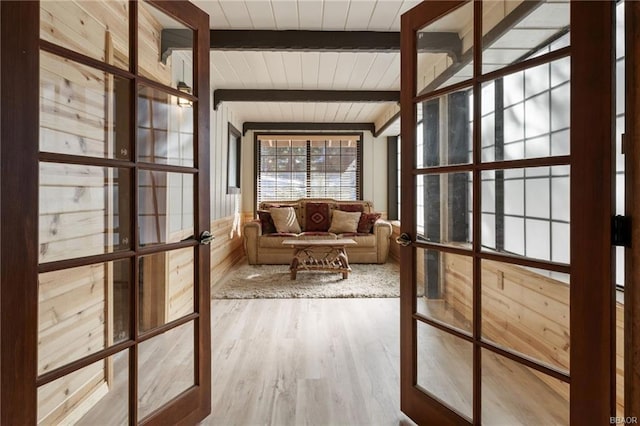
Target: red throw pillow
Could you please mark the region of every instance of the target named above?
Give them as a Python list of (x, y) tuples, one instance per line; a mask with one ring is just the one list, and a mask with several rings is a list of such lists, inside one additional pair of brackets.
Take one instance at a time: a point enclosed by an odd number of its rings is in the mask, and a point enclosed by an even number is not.
[(374, 223), (381, 217), (381, 213), (362, 213), (358, 224), (357, 233), (372, 233)]
[(342, 211), (349, 212), (363, 212), (364, 210), (364, 205), (362, 204), (338, 204), (337, 209)]
[(269, 211), (263, 211), (259, 210), (257, 212), (261, 225), (262, 233), (263, 235), (275, 233), (276, 232), (276, 228), (270, 213)]
[(329, 203), (312, 203), (308, 202), (306, 205), (306, 210), (305, 231), (312, 232), (325, 232), (329, 229), (331, 222)]

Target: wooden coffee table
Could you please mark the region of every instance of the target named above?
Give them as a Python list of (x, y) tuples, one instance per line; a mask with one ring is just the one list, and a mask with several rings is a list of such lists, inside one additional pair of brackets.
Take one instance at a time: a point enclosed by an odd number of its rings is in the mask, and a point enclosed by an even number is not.
[(297, 240), (289, 239), (282, 242), (283, 245), (291, 247), (295, 249), (290, 266), (291, 279), (295, 281), (297, 271), (302, 270), (338, 272), (342, 273), (342, 278), (346, 280), (351, 269), (349, 265), (345, 247), (358, 244), (354, 240), (350, 239), (327, 239), (305, 240)]

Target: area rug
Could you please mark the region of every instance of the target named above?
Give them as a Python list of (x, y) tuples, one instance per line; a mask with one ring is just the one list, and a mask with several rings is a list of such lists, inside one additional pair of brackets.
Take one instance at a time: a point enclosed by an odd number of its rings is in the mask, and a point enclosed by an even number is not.
[(212, 288), (212, 298), (217, 299), (287, 298), (376, 298), (399, 297), (399, 268), (397, 264), (390, 263), (380, 265), (374, 264), (351, 264), (352, 271), (344, 281), (340, 273), (336, 273), (313, 271), (299, 271), (295, 280), (291, 280), (288, 265), (252, 265), (244, 264), (232, 272), (229, 277), (222, 280)]

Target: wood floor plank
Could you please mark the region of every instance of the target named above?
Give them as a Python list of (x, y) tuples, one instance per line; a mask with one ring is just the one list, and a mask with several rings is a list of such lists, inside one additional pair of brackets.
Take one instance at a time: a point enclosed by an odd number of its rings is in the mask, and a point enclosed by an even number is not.
[[(212, 300), (212, 413), (201, 425), (414, 425), (399, 409), (399, 298), (380, 299), (284, 299)], [(503, 359), (486, 353), (483, 360), (483, 394), (485, 423), (495, 425), (567, 424), (567, 402), (525, 367), (505, 364)], [(420, 344), (421, 371), (432, 371), (420, 382), (458, 407), (471, 404), (470, 396), (461, 391), (471, 381), (470, 360), (464, 360), (458, 341), (448, 343), (428, 326)], [(116, 382), (113, 388), (78, 424), (103, 424), (106, 418), (113, 424), (122, 424), (126, 415), (126, 356), (116, 359)], [(143, 351), (140, 361), (149, 378), (166, 384), (177, 378), (171, 363), (180, 361), (176, 354), (187, 346), (181, 338), (165, 342), (170, 346), (156, 348), (160, 353)], [(121, 415), (113, 416), (116, 408)]]
[(413, 425), (399, 410), (399, 299), (314, 299), (212, 300), (213, 379), (212, 415), (203, 421), (202, 425), (337, 425)]

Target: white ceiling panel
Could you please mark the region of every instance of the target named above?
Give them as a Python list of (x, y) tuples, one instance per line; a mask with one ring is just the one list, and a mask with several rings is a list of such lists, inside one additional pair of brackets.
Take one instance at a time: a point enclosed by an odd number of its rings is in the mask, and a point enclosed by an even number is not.
[(400, 54), (399, 53), (395, 54), (392, 54), (393, 59), (387, 69), (383, 74), (375, 88), (381, 90), (399, 90), (400, 88), (399, 82), (400, 68)]
[[(239, 61), (244, 60), (250, 71), (250, 76), (242, 87), (246, 88), (268, 88), (272, 86), (271, 78), (268, 70), (267, 65), (261, 52), (241, 52), (241, 55), (235, 57)], [(216, 88), (228, 88), (226, 87), (216, 85)], [(223, 54), (226, 52), (215, 52)]]
[[(260, 55), (266, 64), (266, 71), (270, 76), (272, 86), (268, 88), (288, 88), (288, 86), (285, 68), (281, 52), (245, 52), (248, 54)], [(255, 68), (251, 72), (256, 73)]]
[(353, 122), (357, 122), (361, 121), (362, 113), (367, 104), (363, 103), (353, 103), (352, 106), (350, 113), (349, 121)]
[(276, 0), (271, 2), (276, 22), (276, 28), (267, 28), (270, 29), (284, 30), (293, 29), (299, 29), (298, 14), (298, 1), (280, 1)]
[(324, 4), (322, 19), (322, 24), (321, 28), (316, 28), (314, 29), (331, 30), (345, 30), (346, 26), (346, 19), (349, 12), (350, 1), (325, 1)]
[[(246, 88), (248, 84), (252, 81), (253, 74), (254, 72), (251, 68), (246, 60), (246, 56), (242, 52), (236, 51), (229, 51), (227, 52), (220, 52), (224, 54), (220, 56), (220, 60), (227, 62), (232, 66), (235, 74), (240, 81), (240, 85), (238, 87)], [(215, 62), (212, 64), (216, 65)]]
[(356, 60), (353, 68), (348, 82), (347, 87), (351, 88), (362, 89), (363, 85), (364, 85), (366, 76), (368, 75), (373, 64), (375, 59), (375, 54), (364, 54), (360, 53), (356, 55)]
[(245, 2), (250, 18), (252, 26), (252, 29), (258, 29), (275, 28), (276, 24), (273, 9), (270, 1), (248, 1)]
[(251, 29), (253, 26), (247, 7), (246, 2), (242, 1), (224, 1), (220, 2), (223, 12), (230, 26), (231, 27), (237, 29)]
[(334, 89), (341, 88), (347, 88), (356, 60), (356, 53), (348, 52), (341, 52), (337, 63), (336, 70), (334, 77), (333, 86)]
[(389, 31), (394, 21), (400, 10), (401, 2), (377, 1), (369, 23), (370, 27), (376, 28), (382, 31)]
[(353, 105), (352, 103), (339, 103), (338, 106), (336, 113), (336, 117), (333, 121), (340, 122), (351, 122), (353, 121), (349, 114), (352, 109)]
[(302, 75), (301, 52), (283, 52), (282, 55), (286, 78), (287, 78), (287, 84), (289, 89), (303, 89)]
[(320, 53), (316, 52), (309, 52), (301, 56), (302, 74), (302, 87), (307, 88), (314, 89), (318, 89), (319, 65), (320, 57)]
[(315, 120), (315, 103), (303, 103), (302, 105), (303, 119), (304, 122), (310, 122)]
[[(376, 53), (372, 65), (363, 80), (362, 89), (368, 90), (372, 90), (380, 88), (380, 83), (393, 64), (395, 59), (399, 57), (399, 53)], [(386, 87), (392, 90), (399, 90), (399, 87), (388, 86)], [(399, 68), (397, 69), (393, 69), (393, 72), (397, 74), (399, 72)]]
[[(224, 77), (224, 82), (219, 85), (228, 88), (243, 88), (243, 83), (237, 74), (234, 67), (230, 62), (227, 57), (227, 55), (218, 55), (214, 54), (209, 56), (214, 58), (210, 59), (211, 68)], [(214, 79), (216, 86), (218, 85)]]
[(319, 63), (318, 85), (318, 89), (325, 90), (333, 89), (334, 85), (333, 84), (339, 58), (339, 53), (335, 52), (329, 52), (325, 53), (322, 53)]
[(302, 0), (298, 2), (298, 21), (299, 29), (317, 30), (321, 29), (321, 18), (323, 14), (324, 3), (316, 0)]
[(317, 106), (316, 111), (316, 115), (319, 119), (320, 121), (324, 121), (324, 118), (326, 115), (327, 108), (329, 104), (327, 103), (318, 103)]
[(196, 1), (195, 4), (209, 14), (210, 24), (211, 28), (230, 28), (230, 25), (225, 15), (220, 2), (214, 1)]
[(376, 117), (384, 110), (386, 104), (352, 103), (324, 103), (320, 104), (306, 103), (247, 102), (237, 102), (233, 104), (240, 121), (261, 122), (374, 122)]
[(353, 4), (349, 9), (346, 21), (346, 28), (353, 30), (364, 31), (369, 29), (369, 25), (376, 3), (375, 1), (361, 1), (357, 4)]
[(327, 103), (327, 108), (323, 117), (318, 121), (324, 121), (329, 122), (338, 121), (337, 118), (337, 112), (339, 105), (340, 104), (334, 103)]

